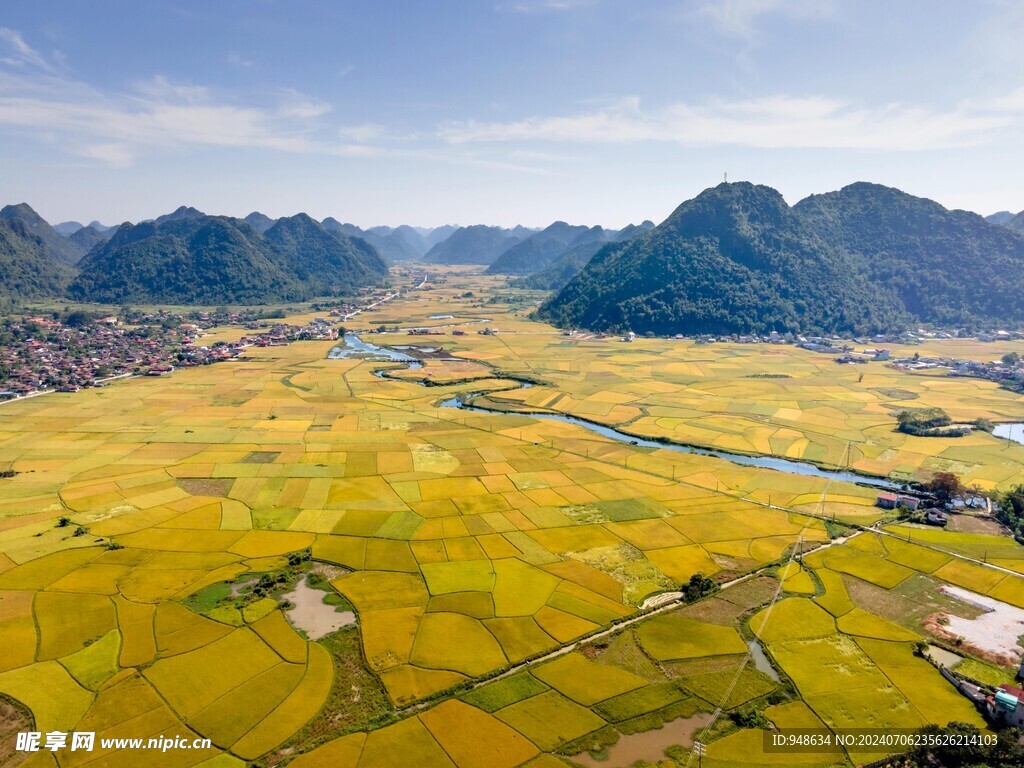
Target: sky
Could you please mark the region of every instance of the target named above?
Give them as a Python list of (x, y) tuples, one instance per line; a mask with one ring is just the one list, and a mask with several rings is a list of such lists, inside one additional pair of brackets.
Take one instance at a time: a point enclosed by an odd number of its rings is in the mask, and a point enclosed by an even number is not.
[(7, 3), (0, 15), (0, 203), (27, 202), (50, 222), (97, 219), (108, 224), (152, 218), (187, 203), (209, 213), (330, 216), (362, 226), (472, 224), (543, 226), (555, 220), (617, 227), (647, 219), (661, 221), (680, 203), (728, 177), (778, 188), (790, 203), (858, 181), (872, 181), (982, 214), (1024, 208), (1024, 3), (1014, 0), (515, 0), (107, 0)]

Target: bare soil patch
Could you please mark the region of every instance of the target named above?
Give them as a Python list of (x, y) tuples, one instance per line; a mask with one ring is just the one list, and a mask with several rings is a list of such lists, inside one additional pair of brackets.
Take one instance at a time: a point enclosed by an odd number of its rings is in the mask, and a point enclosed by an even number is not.
[(18, 733), (32, 730), (32, 719), (29, 713), (20, 706), (5, 698), (0, 697), (0, 768), (11, 768), (22, 763), (29, 757), (31, 753), (16, 751), (16, 739)]
[(226, 497), (230, 490), (233, 481), (229, 478), (218, 479), (202, 478), (182, 478), (177, 481), (178, 486), (183, 490), (192, 495), (197, 496)]

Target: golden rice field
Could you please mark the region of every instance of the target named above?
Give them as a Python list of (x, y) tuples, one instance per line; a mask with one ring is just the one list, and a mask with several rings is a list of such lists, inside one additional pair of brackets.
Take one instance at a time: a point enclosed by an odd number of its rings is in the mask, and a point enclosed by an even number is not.
[[(576, 340), (526, 318), (530, 303), (508, 303), (494, 283), (456, 268), (433, 286), (358, 317), (361, 326), (458, 325), (467, 334), (411, 342), (442, 347), (460, 360), (432, 360), (419, 372), (361, 358), (327, 359), (333, 341), (249, 350), (239, 361), (0, 405), (0, 466), (18, 473), (0, 485), (0, 692), (31, 710), (38, 730), (89, 730), (116, 736), (187, 735), (211, 739), (211, 749), (155, 754), (146, 764), (176, 766), (426, 766), (555, 768), (573, 755), (682, 716), (766, 700), (780, 686), (744, 662), (745, 638), (757, 633), (798, 697), (773, 708), (780, 716), (841, 725), (883, 709), (900, 724), (938, 721), (946, 710), (970, 721), (967, 705), (909, 647), (918, 634), (885, 618), (844, 586), (853, 580), (881, 590), (900, 590), (916, 573), (1024, 605), (1020, 578), (958, 558), (987, 543), (958, 537), (927, 549), (893, 536), (861, 535), (782, 569), (784, 596), (766, 619), (760, 612), (779, 582), (773, 577), (739, 584), (704, 602), (651, 619), (489, 684), (477, 682), (634, 616), (646, 597), (675, 588), (696, 572), (725, 581), (786, 558), (801, 539), (808, 548), (828, 542), (825, 519), (868, 525), (879, 519), (873, 491), (859, 486), (741, 466), (716, 458), (629, 446), (573, 425), (514, 413), (490, 414), (439, 406), (455, 394), (507, 388), (489, 398), (508, 407), (568, 413), (647, 435), (838, 465), (850, 443), (850, 467), (865, 472), (916, 474), (950, 466), (989, 488), (1022, 478), (1024, 454), (974, 437), (959, 441), (894, 434), (892, 406), (941, 403), (956, 418), (1021, 418), (1024, 399), (979, 382), (908, 376), (875, 364), (857, 372), (801, 350), (659, 341)], [(203, 588), (287, 571), (287, 555), (306, 552), (328, 575), (329, 587), (357, 613), (358, 652), (343, 658), (331, 640), (309, 642), (269, 597), (243, 606), (199, 607)], [(33, 756), (32, 766), (132, 766), (138, 753), (115, 751)], [(751, 735), (726, 724), (708, 736), (721, 742), (719, 765), (743, 765)], [(372, 715), (331, 718), (369, 706), (370, 689), (348, 684), (353, 663), (381, 694)], [(509, 391), (506, 372), (547, 383)], [(807, 677), (800, 660), (814, 657), (828, 673)], [(850, 697), (841, 676), (851, 669), (864, 678)], [(402, 332), (372, 336), (377, 344), (408, 344)], [(750, 374), (786, 370), (791, 379), (747, 378)], [(1024, 562), (1010, 546), (997, 559)], [(456, 320), (428, 320), (441, 309)]]

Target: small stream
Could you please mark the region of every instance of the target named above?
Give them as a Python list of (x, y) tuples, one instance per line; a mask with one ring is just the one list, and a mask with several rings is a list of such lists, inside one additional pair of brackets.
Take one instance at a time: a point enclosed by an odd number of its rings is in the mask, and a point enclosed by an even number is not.
[[(849, 471), (823, 469), (813, 464), (770, 456), (756, 456), (644, 438), (576, 417), (563, 414), (516, 411), (511, 412), (474, 405), (475, 399), (487, 393), (468, 393), (442, 400), (439, 406), (500, 415), (521, 414), (532, 418), (557, 421), (581, 427), (609, 439), (635, 446), (669, 450), (683, 453), (710, 456), (726, 460), (739, 465), (768, 469), (801, 476), (835, 480), (885, 489), (900, 490), (903, 484), (886, 479), (860, 475)], [(422, 363), (413, 356), (397, 350), (378, 346), (363, 340), (353, 333), (345, 333), (344, 344), (332, 348), (327, 356), (331, 359), (343, 359), (359, 354), (407, 363), (410, 369), (422, 368)], [(519, 382), (519, 389), (535, 386), (528, 382)], [(1011, 426), (1024, 427), (1024, 425), (1001, 425), (995, 429)]]

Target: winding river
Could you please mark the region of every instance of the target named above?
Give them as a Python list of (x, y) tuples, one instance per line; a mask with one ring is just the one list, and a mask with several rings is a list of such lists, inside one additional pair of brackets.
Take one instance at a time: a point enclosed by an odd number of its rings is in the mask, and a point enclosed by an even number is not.
[(644, 438), (580, 418), (562, 414), (519, 411), (507, 411), (482, 407), (475, 404), (475, 398), (486, 393), (477, 393), (467, 396), (458, 396), (441, 401), (440, 406), (487, 413), (508, 415), (510, 413), (527, 415), (532, 418), (552, 420), (575, 425), (607, 438), (635, 446), (663, 449), (684, 453), (717, 457), (739, 465), (763, 468), (803, 476), (837, 480), (880, 488), (898, 490), (902, 488), (902, 484), (882, 478), (866, 476), (839, 470), (827, 470), (812, 464), (770, 456), (755, 456)]
[(992, 433), (995, 437), (1007, 439), (1024, 445), (1024, 423), (1006, 423), (996, 425)]
[[(484, 407), (476, 404), (478, 398), (486, 394), (478, 392), (459, 395), (440, 401), (439, 406), (500, 415), (521, 414), (537, 419), (557, 421), (578, 426), (606, 438), (634, 446), (670, 450), (682, 453), (716, 457), (743, 466), (764, 468), (801, 476), (835, 480), (879, 488), (897, 490), (902, 489), (902, 484), (883, 478), (867, 476), (841, 470), (830, 470), (808, 463), (770, 456), (756, 456), (645, 438), (577, 417), (562, 414), (542, 412), (508, 411)], [(409, 364), (410, 369), (422, 367), (418, 359), (408, 354), (369, 343), (350, 333), (344, 336), (344, 345), (333, 348), (328, 356), (333, 359), (345, 358), (355, 354), (363, 354)], [(534, 386), (528, 382), (519, 382), (519, 389)]]

